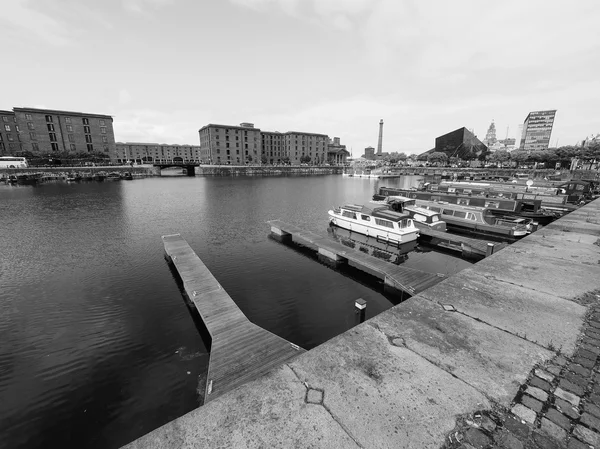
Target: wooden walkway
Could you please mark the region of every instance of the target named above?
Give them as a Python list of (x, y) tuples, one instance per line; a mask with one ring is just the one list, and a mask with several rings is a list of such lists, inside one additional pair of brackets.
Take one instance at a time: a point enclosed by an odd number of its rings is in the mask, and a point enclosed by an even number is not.
[(189, 298), (194, 304), (212, 339), (209, 366), (205, 394), (205, 403), (265, 373), (271, 369), (285, 363), (305, 350), (251, 323), (188, 244), (179, 234), (162, 236), (166, 255), (178, 272), (183, 282), (184, 288)]
[[(420, 231), (420, 235), (431, 237), (443, 242), (461, 246), (463, 253), (469, 253), (470, 252), (484, 257), (488, 256), (507, 246), (507, 243), (492, 242), (466, 237), (461, 235), (453, 234), (448, 232), (421, 228)], [(493, 246), (490, 248), (489, 243)]]
[(362, 252), (353, 250), (337, 242), (333, 241), (328, 237), (304, 230), (294, 225), (286, 223), (280, 220), (269, 221), (272, 232), (283, 237), (291, 236), (292, 240), (312, 249), (325, 256), (335, 261), (344, 263), (383, 280), (385, 284), (408, 293), (414, 295), (444, 280), (448, 276), (441, 274), (431, 273), (395, 265)]

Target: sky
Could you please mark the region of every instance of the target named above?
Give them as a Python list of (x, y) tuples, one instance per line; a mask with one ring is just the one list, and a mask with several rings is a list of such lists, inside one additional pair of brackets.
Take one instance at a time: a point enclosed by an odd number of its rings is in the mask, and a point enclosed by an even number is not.
[(4, 43), (1, 63), (0, 108), (35, 107), (113, 115), (116, 141), (199, 144), (198, 129), (209, 123), (237, 125), (247, 121), (264, 130), (316, 132), (339, 137), (356, 158), (369, 146), (377, 147), (380, 118), (384, 120), (383, 150), (420, 154), (434, 147), (436, 137), (464, 126), (483, 139), (492, 120), (496, 123), (497, 138), (514, 137), (529, 111), (557, 109), (550, 146), (571, 145), (600, 130), (600, 5), (597, 0), (500, 0), (145, 0), (12, 0), (3, 2), (0, 17), (0, 41)]

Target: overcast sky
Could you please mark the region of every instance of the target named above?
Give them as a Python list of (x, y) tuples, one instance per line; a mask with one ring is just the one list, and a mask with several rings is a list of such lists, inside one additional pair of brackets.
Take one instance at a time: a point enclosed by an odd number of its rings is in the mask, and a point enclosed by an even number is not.
[(0, 15), (0, 37), (3, 44), (0, 109), (25, 106), (111, 114), (117, 141), (132, 141), (199, 144), (198, 129), (208, 123), (237, 124), (246, 120), (265, 130), (317, 132), (339, 137), (358, 157), (367, 145), (377, 146), (379, 118), (385, 119), (383, 151), (423, 152), (433, 147), (435, 137), (465, 125), (482, 139), (491, 121), (495, 120), (499, 138), (517, 136), (517, 127), (531, 110), (558, 109), (550, 145), (574, 144), (590, 134), (600, 132), (600, 3), (596, 0), (545, 1), (531, 0), (438, 0), (78, 0), (3, 0)]

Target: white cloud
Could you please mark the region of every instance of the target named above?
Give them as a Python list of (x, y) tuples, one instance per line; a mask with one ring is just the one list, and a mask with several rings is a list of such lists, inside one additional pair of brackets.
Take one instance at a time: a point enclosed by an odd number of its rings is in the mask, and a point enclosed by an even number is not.
[(209, 122), (208, 117), (196, 111), (180, 110), (166, 112), (152, 109), (119, 109), (113, 114), (114, 118), (115, 139), (118, 141), (163, 143), (172, 144), (176, 143), (197, 145), (199, 141), (198, 131), (201, 126)]
[(508, 0), (498, 3), (482, 2), (478, 0), (458, 0), (453, 2), (400, 0), (229, 0), (235, 4), (258, 10), (278, 7), (285, 13), (314, 22), (317, 18), (324, 24), (346, 30), (356, 27), (360, 33), (366, 53), (375, 70), (395, 64), (404, 64), (405, 70), (426, 73), (431, 70), (500, 67), (508, 65), (529, 67), (558, 62), (559, 58), (571, 55), (575, 52), (591, 55), (593, 50), (598, 48), (598, 22), (600, 15), (596, 0), (580, 0), (575, 4), (571, 2), (554, 2), (551, 6), (545, 0)]
[(149, 9), (154, 9), (165, 6), (175, 1), (176, 0), (122, 0), (122, 4), (125, 9), (131, 12), (138, 13), (145, 13)]
[(25, 36), (34, 36), (47, 43), (58, 46), (65, 46), (73, 43), (69, 29), (66, 24), (35, 8), (34, 2), (25, 0), (14, 0), (3, 2), (0, 17), (0, 23), (4, 22), (8, 26), (8, 30), (5, 28), (3, 32), (15, 32), (15, 38), (18, 36), (20, 40)]
[(124, 88), (119, 91), (118, 96), (118, 103), (121, 105), (125, 105), (131, 102), (132, 98), (132, 97), (128, 90)]

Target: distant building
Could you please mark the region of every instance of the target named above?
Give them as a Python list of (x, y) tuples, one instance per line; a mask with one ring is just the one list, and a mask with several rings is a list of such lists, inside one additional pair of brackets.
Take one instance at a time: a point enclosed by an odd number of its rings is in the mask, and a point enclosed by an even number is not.
[(600, 133), (596, 133), (598, 134), (592, 134), (584, 139), (581, 144), (582, 147), (586, 148), (593, 145), (598, 144), (600, 144)]
[(363, 156), (365, 159), (370, 160), (375, 160), (375, 148), (374, 148), (370, 146), (366, 148), (365, 147), (365, 152)]
[(496, 134), (496, 130), (494, 121), (492, 121), (487, 131), (485, 139), (483, 141), (484, 144), (489, 147), (493, 146), (497, 141)]
[(501, 139), (497, 141), (501, 145), (501, 149), (508, 150), (506, 151), (511, 151), (515, 149), (516, 147), (516, 139), (514, 138), (508, 138), (504, 139)]
[(260, 162), (264, 156), (267, 162), (272, 164), (288, 162), (295, 165), (307, 160), (311, 163), (325, 163), (328, 159), (328, 151), (329, 137), (325, 134), (290, 131), (284, 133), (260, 130), (250, 123), (243, 123), (237, 126), (209, 124), (199, 129), (201, 161), (219, 164), (242, 164), (256, 162)]
[(2, 134), (0, 144), (0, 154), (6, 154), (20, 152), (29, 152), (35, 155), (50, 155), (58, 153), (103, 153), (112, 156), (115, 150), (115, 142), (112, 117), (108, 115), (56, 110), (31, 108), (13, 108), (12, 112), (8, 111), (0, 111), (0, 115), (2, 122)]
[(14, 111), (0, 110), (0, 156), (14, 155), (16, 153), (22, 151), (19, 129)]
[(278, 132), (261, 131), (261, 147), (262, 153), (266, 158), (268, 163), (277, 164), (281, 163), (286, 156), (286, 143), (285, 134)]
[(345, 164), (347, 161), (350, 154), (346, 149), (346, 145), (341, 145), (339, 137), (335, 137), (329, 140), (329, 144), (327, 146), (327, 160), (333, 163), (338, 164)]
[(203, 127), (199, 131), (200, 143), (200, 153), (202, 162), (218, 164), (244, 164), (247, 162), (260, 162), (261, 152), (261, 130), (250, 123), (243, 123), (238, 126), (213, 124), (209, 124)]
[(455, 157), (462, 159), (472, 159), (485, 157), (489, 152), (487, 146), (476, 137), (471, 131), (463, 127), (456, 130), (436, 138), (435, 143), (435, 148), (423, 154), (437, 152), (441, 152), (447, 154), (448, 158)]
[(113, 160), (120, 163), (134, 162), (141, 163), (152, 163), (159, 160), (170, 161), (187, 161), (191, 160), (196, 161), (200, 161), (200, 146), (173, 144), (144, 143), (134, 142), (117, 142)]
[(290, 131), (285, 133), (286, 148), (286, 152), (292, 164), (299, 164), (302, 156), (307, 156), (311, 158), (309, 162), (316, 163), (322, 163), (327, 162), (327, 146), (329, 142), (329, 137), (324, 134), (308, 133), (302, 132)]
[(547, 150), (550, 142), (550, 138), (556, 113), (556, 110), (548, 110), (544, 111), (538, 111), (530, 112), (524, 122), (523, 127), (520, 144), (520, 149), (525, 151), (540, 150)]

